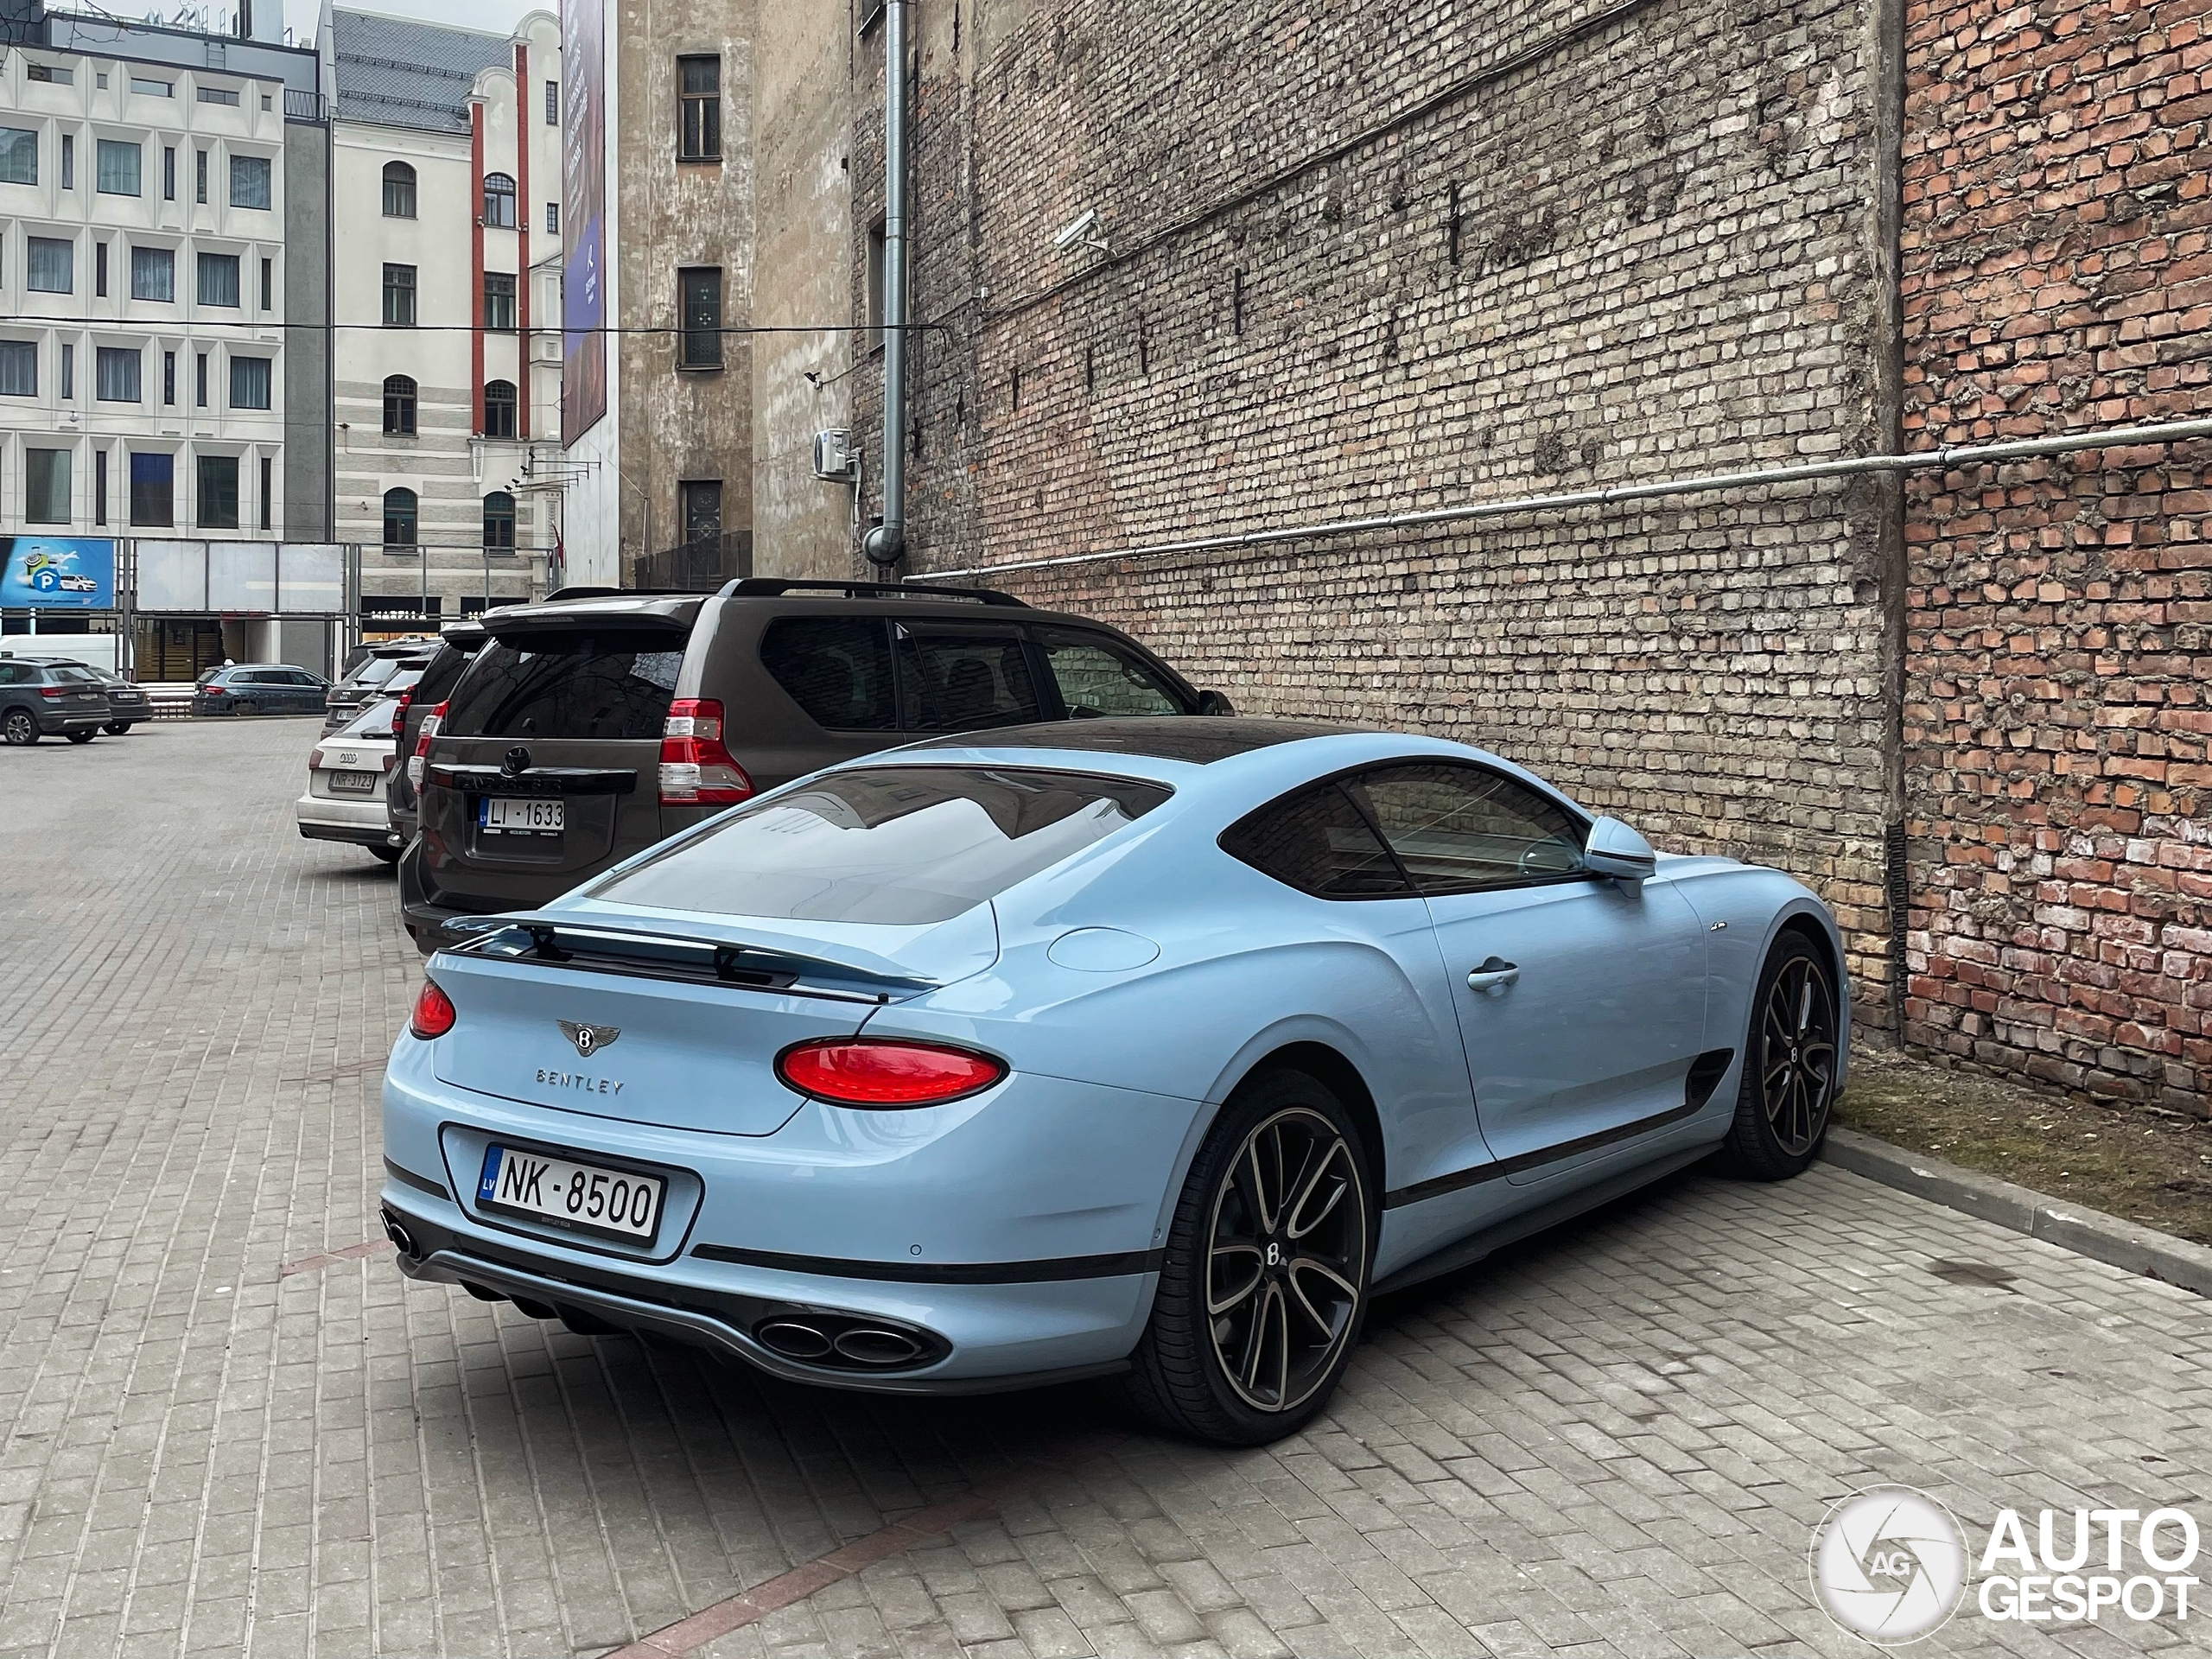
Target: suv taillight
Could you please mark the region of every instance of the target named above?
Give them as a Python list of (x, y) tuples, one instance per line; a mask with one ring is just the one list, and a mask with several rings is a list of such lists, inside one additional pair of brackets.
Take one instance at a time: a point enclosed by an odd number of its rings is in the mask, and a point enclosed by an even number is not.
[(410, 788), (419, 794), (423, 787), (427, 768), (427, 756), (431, 741), (439, 728), (448, 704), (442, 701), (432, 709), (420, 726), (415, 751), (408, 761), (408, 777)]
[(752, 783), (728, 752), (722, 740), (723, 707), (718, 700), (679, 698), (671, 702), (664, 727), (658, 767), (659, 794), (661, 805), (729, 804), (746, 800), (753, 791)]
[(412, 689), (400, 692), (397, 697), (391, 724), (391, 734), (396, 737), (401, 735), (413, 694)]

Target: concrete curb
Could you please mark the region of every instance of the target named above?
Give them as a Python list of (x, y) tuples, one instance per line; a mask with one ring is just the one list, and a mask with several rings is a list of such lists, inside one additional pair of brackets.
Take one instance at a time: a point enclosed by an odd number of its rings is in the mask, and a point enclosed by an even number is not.
[(1874, 1181), (2129, 1271), (2212, 1298), (2212, 1249), (2127, 1220), (2078, 1205), (1923, 1154), (1912, 1153), (1840, 1126), (1828, 1130), (1823, 1154), (1825, 1160)]

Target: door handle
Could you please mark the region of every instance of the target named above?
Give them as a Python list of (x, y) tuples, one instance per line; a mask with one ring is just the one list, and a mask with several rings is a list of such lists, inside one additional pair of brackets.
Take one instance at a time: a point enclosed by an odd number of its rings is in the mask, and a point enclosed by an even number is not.
[(1479, 967), (1469, 973), (1466, 980), (1470, 988), (1479, 993), (1498, 994), (1515, 984), (1521, 975), (1518, 966), (1493, 955), (1486, 958)]

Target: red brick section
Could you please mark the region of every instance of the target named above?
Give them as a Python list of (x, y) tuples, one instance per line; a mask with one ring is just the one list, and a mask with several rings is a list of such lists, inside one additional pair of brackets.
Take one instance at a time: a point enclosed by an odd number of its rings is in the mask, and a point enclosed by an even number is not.
[[(1912, 884), (1906, 1032), (1912, 1041), (1993, 1068), (2020, 1071), (2090, 1095), (2207, 1115), (2212, 1073), (2212, 445), (2095, 453), (2061, 461), (1914, 478), (1908, 489), (1904, 747)], [(2205, 125), (2212, 112), (2212, 0), (1907, 0), (1903, 262), (1905, 439), (1916, 448), (2201, 415), (2212, 404), (2212, 171)]]

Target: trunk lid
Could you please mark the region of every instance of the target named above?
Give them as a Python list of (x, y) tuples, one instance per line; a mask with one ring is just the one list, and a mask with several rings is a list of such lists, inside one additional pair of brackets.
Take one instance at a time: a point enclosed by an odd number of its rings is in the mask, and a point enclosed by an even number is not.
[(608, 906), (575, 904), (518, 918), (435, 960), (432, 973), (457, 1010), (454, 1030), (438, 1043), (434, 1071), (446, 1083), (526, 1103), (670, 1128), (753, 1136), (773, 1134), (801, 1103), (773, 1074), (775, 1055), (798, 1040), (855, 1033), (879, 1006), (991, 965), (998, 949), (989, 907), (934, 927), (866, 930), (899, 937), (865, 941), (851, 925), (783, 924), (773, 929)]

